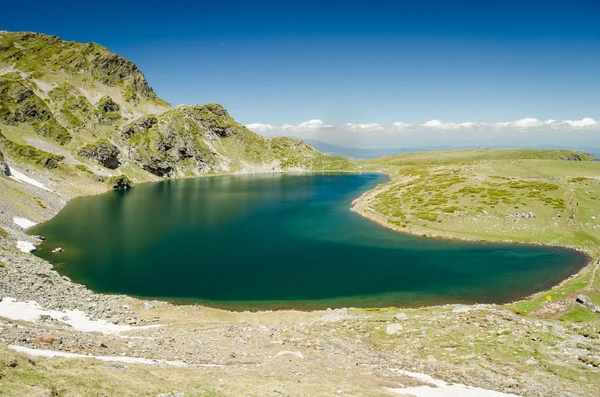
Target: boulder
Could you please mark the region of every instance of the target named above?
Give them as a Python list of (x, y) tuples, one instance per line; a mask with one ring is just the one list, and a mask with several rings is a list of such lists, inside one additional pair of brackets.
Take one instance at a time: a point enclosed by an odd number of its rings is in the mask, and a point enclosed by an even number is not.
[(386, 334), (389, 335), (395, 335), (401, 332), (403, 328), (402, 325), (398, 324), (388, 324), (386, 327)]
[(592, 300), (587, 296), (583, 294), (579, 294), (576, 298), (576, 302), (580, 304), (585, 307), (586, 307), (595, 312), (600, 313), (600, 306), (594, 304)]
[(398, 321), (403, 321), (408, 319), (408, 315), (407, 317), (406, 313), (399, 313), (394, 316), (394, 318)]
[(119, 190), (132, 188), (134, 184), (125, 174), (120, 174), (122, 175), (112, 177), (108, 180), (108, 184), (110, 185), (113, 190)]

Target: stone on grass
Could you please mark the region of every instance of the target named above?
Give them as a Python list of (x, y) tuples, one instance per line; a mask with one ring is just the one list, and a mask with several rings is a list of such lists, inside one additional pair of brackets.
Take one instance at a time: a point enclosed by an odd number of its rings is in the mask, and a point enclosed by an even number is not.
[(395, 335), (401, 332), (403, 328), (402, 329), (402, 325), (398, 324), (388, 324), (386, 327), (386, 334), (389, 335)]

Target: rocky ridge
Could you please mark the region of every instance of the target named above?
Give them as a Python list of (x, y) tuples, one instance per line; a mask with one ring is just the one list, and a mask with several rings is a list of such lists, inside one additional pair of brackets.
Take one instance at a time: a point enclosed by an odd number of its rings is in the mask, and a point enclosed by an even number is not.
[[(288, 138), (264, 139), (237, 123), (222, 106), (216, 104), (171, 106), (157, 96), (135, 64), (94, 43), (86, 44), (65, 41), (57, 37), (34, 33), (17, 33), (1, 32), (0, 37), (0, 129), (2, 136), (0, 147), (11, 160), (56, 169), (55, 174), (64, 177), (87, 177), (93, 183), (102, 183), (108, 177), (124, 174), (134, 182), (154, 180), (161, 178), (194, 176), (209, 173), (224, 173), (246, 172), (256, 169), (277, 172), (302, 170), (343, 171), (357, 168), (355, 164), (343, 158), (336, 158), (322, 154), (307, 144)], [(43, 157), (50, 158), (45, 164)]]

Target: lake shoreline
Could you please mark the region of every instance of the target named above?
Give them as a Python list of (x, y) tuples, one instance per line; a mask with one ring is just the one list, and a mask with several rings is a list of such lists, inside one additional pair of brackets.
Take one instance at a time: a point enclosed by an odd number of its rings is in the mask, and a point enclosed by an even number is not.
[[(341, 299), (349, 301), (354, 298), (360, 300), (360, 296), (353, 296), (349, 298), (329, 298), (324, 301), (320, 300), (276, 301), (272, 304), (260, 300), (256, 306), (249, 302), (240, 305), (236, 302), (232, 305), (218, 301), (212, 302), (202, 299), (188, 298), (174, 298), (143, 296), (132, 294), (96, 292), (99, 294), (111, 296), (129, 296), (136, 299), (149, 300), (158, 300), (174, 304), (197, 305), (231, 311), (249, 311), (258, 312), (264, 310), (296, 310), (303, 311), (322, 310), (328, 307), (376, 307), (380, 308), (387, 307), (413, 308), (424, 307), (431, 307), (450, 304), (482, 304), (503, 305), (510, 304), (524, 300), (539, 293), (538, 291), (516, 299), (502, 300), (490, 302), (483, 302), (469, 299), (462, 301), (458, 299), (447, 301), (441, 299), (430, 304), (409, 304), (405, 305), (400, 303), (388, 304), (384, 303), (371, 305), (363, 304), (353, 305), (349, 303), (342, 306), (334, 304), (331, 306), (326, 302)], [(383, 223), (365, 216), (365, 218), (381, 227), (405, 234), (431, 238), (438, 240), (469, 241), (486, 243), (511, 244), (538, 246), (558, 247), (557, 245), (520, 243), (512, 241), (472, 240), (439, 236), (425, 236), (388, 227)], [(363, 193), (351, 202), (350, 211), (362, 215), (358, 210), (357, 206), (361, 198), (375, 191), (381, 185), (390, 182), (386, 181), (378, 184)], [(294, 172), (292, 173), (284, 173), (292, 176), (303, 175), (346, 175), (351, 173), (321, 172)], [(578, 271), (557, 284), (561, 284), (580, 273), (589, 263), (589, 256), (580, 249), (576, 250), (585, 254), (588, 260), (578, 265)], [(386, 174), (383, 172), (375, 172), (367, 171), (353, 174)], [(270, 172), (265, 174), (278, 176), (283, 174)], [(236, 177), (241, 175), (213, 175), (216, 176), (227, 176)], [(264, 175), (262, 174), (243, 174), (247, 175)], [(168, 180), (159, 182), (164, 183), (171, 182)], [(546, 287), (540, 291), (547, 291)], [(573, 247), (560, 247), (571, 249)]]
[[(69, 308), (82, 310), (92, 319), (105, 319), (120, 326), (133, 326), (134, 330), (124, 335), (86, 333), (63, 326), (59, 322), (28, 322), (3, 318), (5, 344), (85, 355), (90, 358), (34, 358), (40, 368), (52, 369), (60, 365), (62, 372), (85, 365), (88, 371), (110, 372), (107, 364), (93, 364), (93, 355), (157, 362), (156, 371), (162, 380), (168, 374), (194, 379), (194, 383), (215, 384), (215, 379), (244, 380), (244, 384), (261, 385), (270, 391), (284, 380), (295, 385), (339, 383), (340, 377), (355, 380), (344, 384), (344, 389), (357, 395), (394, 383), (407, 384), (411, 379), (400, 378), (388, 368), (401, 368), (432, 375), (439, 379), (525, 395), (566, 395), (556, 391), (562, 389), (588, 396), (597, 386), (596, 369), (586, 369), (587, 383), (560, 375), (558, 385), (556, 372), (537, 368), (552, 368), (553, 356), (570, 369), (580, 368), (581, 362), (563, 347), (580, 347), (582, 339), (578, 324), (560, 323), (523, 315), (509, 306), (489, 304), (448, 304), (406, 309), (389, 308), (318, 310), (286, 310), (234, 311), (199, 305), (174, 305), (163, 301), (140, 299), (125, 295), (98, 294), (60, 275), (49, 262), (14, 249), (14, 240), (31, 238), (22, 232), (11, 231), (10, 240), (1, 240), (0, 261), (7, 265), (1, 270), (6, 278), (0, 281), (13, 284), (13, 290), (2, 289), (2, 297), (10, 297), (10, 291), (18, 291), (20, 301), (35, 300), (43, 307), (67, 312)], [(144, 364), (127, 364), (119, 375), (137, 379), (153, 370)], [(27, 357), (0, 346), (0, 356), (26, 363)], [(513, 365), (506, 366), (504, 360), (507, 347), (519, 351)], [(170, 369), (159, 363), (165, 360), (185, 363), (186, 367)], [(60, 344), (40, 345), (40, 340), (59, 340)], [(156, 391), (181, 390), (185, 387), (178, 385)], [(396, 334), (387, 333), (399, 326), (404, 327)], [(52, 206), (55, 216), (63, 206)], [(555, 336), (562, 339), (560, 346), (553, 342)], [(141, 329), (145, 325), (160, 326), (155, 328)], [(473, 373), (473, 365), (483, 369)], [(541, 351), (535, 356), (526, 352)], [(534, 358), (539, 365), (529, 364)], [(289, 369), (300, 368), (302, 373)], [(455, 351), (456, 342), (461, 347)]]

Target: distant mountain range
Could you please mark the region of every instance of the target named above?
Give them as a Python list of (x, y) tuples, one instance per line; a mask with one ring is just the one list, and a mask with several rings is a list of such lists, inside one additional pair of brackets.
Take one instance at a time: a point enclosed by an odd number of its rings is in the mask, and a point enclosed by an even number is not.
[[(447, 145), (431, 146), (390, 147), (386, 148), (359, 148), (333, 144), (317, 140), (304, 140), (316, 149), (324, 153), (334, 156), (344, 156), (356, 160), (365, 160), (389, 156), (398, 154), (416, 152), (435, 151), (459, 149), (471, 148), (472, 146), (465, 145), (459, 146), (451, 146)], [(539, 147), (543, 149), (570, 149), (583, 151), (591, 154), (600, 160), (600, 148), (587, 148), (583, 146), (562, 147), (552, 146)], [(509, 146), (517, 148), (519, 146)]]

